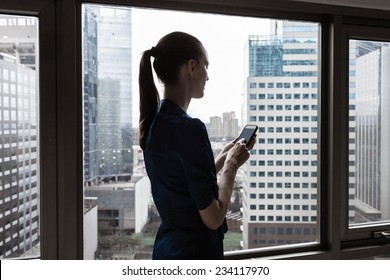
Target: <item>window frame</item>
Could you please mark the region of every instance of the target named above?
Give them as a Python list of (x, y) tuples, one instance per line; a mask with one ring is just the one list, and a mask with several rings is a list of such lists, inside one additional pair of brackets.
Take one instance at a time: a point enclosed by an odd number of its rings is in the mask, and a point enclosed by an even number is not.
[[(53, 47), (55, 44), (55, 0), (39, 0), (35, 1), (23, 0), (17, 0), (15, 1), (2, 1), (0, 4), (0, 13), (22, 16), (32, 16), (38, 18), (39, 52), (39, 127), (39, 131), (40, 185), (40, 243), (41, 251), (40, 258), (53, 259), (58, 259), (58, 221), (57, 210), (58, 206), (57, 195), (58, 191), (57, 184), (57, 153), (58, 149), (56, 131), (57, 127), (56, 108), (56, 52)], [(42, 170), (47, 170), (47, 172), (42, 172)]]
[[(346, 169), (345, 178), (346, 181), (345, 190), (342, 194), (342, 201), (343, 214), (342, 226), (344, 230), (342, 237), (343, 247), (348, 248), (355, 246), (359, 246), (377, 244), (387, 244), (388, 242), (383, 238), (373, 238), (373, 232), (381, 232), (390, 230), (390, 222), (383, 222), (370, 225), (355, 225), (349, 226), (348, 215), (349, 202), (348, 199), (348, 190), (349, 180), (348, 176), (349, 166), (349, 159), (348, 155), (349, 145), (349, 140), (347, 136), (348, 142), (344, 143), (346, 151), (344, 161), (347, 165)], [(344, 134), (348, 135), (349, 129), (349, 60), (349, 40), (361, 40), (384, 41), (390, 42), (390, 24), (386, 27), (375, 26), (375, 22), (370, 24), (362, 25), (358, 22), (351, 22), (343, 25), (343, 35), (344, 39), (342, 53), (345, 62), (348, 69), (343, 78), (343, 83), (346, 90), (344, 96), (347, 100), (346, 116), (342, 117), (347, 124)]]

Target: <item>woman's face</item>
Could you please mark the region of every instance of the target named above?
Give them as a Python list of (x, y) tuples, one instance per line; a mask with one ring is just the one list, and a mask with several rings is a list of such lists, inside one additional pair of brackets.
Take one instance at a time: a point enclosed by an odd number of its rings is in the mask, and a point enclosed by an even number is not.
[(204, 95), (205, 86), (206, 82), (209, 78), (208, 77), (208, 67), (209, 63), (208, 60), (207, 55), (204, 55), (196, 64), (196, 66), (194, 78), (194, 85), (193, 98), (202, 98)]

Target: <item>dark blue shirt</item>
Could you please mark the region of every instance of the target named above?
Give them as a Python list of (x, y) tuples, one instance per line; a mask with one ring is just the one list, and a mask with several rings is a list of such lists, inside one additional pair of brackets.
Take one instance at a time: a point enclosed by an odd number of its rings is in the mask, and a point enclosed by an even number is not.
[(205, 125), (198, 119), (192, 118), (183, 110), (172, 101), (166, 99), (161, 102), (161, 106), (149, 131), (146, 147), (144, 154), (146, 169), (152, 185), (152, 194), (162, 221), (156, 237), (153, 253), (153, 259), (223, 259), (223, 235), (226, 230), (226, 222), (217, 230), (211, 230), (204, 225), (198, 211), (207, 208), (214, 199), (218, 199), (218, 189), (214, 158), (207, 132)]

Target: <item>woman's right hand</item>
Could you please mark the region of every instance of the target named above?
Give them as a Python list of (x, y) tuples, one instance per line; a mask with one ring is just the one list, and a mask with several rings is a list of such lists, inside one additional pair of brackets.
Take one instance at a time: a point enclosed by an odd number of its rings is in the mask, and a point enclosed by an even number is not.
[(232, 148), (229, 151), (226, 157), (225, 164), (231, 164), (237, 169), (243, 164), (247, 161), (250, 155), (249, 149), (246, 146), (246, 144), (245, 139), (240, 139), (240, 140), (236, 142)]

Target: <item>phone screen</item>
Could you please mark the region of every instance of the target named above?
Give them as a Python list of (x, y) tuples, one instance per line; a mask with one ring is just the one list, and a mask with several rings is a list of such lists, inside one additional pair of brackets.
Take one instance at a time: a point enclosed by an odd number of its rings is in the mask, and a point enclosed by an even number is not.
[(247, 144), (248, 145), (251, 139), (257, 131), (258, 127), (257, 125), (246, 125), (240, 134), (237, 140), (244, 138)]

